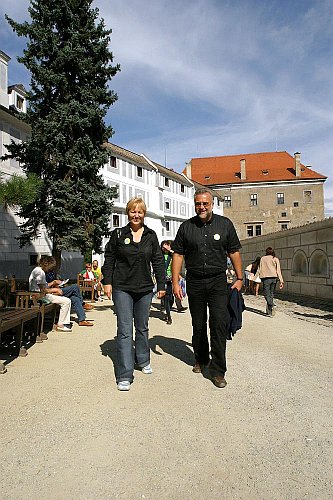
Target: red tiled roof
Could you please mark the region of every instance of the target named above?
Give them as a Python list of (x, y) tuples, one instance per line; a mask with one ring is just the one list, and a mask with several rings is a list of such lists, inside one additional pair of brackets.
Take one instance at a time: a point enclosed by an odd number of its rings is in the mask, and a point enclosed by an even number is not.
[[(193, 158), (191, 161), (191, 178), (196, 181), (205, 185), (214, 185), (234, 183), (259, 182), (284, 181), (299, 179), (321, 179), (325, 180), (327, 177), (316, 172), (310, 168), (301, 164), (301, 177), (295, 177), (295, 158), (286, 152), (266, 152), (261, 153), (201, 158)], [(244, 159), (246, 163), (246, 180), (240, 180), (240, 159)]]

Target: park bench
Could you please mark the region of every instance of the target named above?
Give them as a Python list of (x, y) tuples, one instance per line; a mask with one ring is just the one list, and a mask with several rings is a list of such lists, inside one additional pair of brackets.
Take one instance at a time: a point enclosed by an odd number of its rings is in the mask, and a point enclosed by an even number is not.
[[(33, 320), (34, 324), (34, 332), (38, 333), (38, 327), (39, 309), (37, 308), (24, 309), (18, 308), (7, 307), (0, 310), (0, 341), (3, 334), (11, 330), (15, 330), (15, 350), (19, 356), (26, 356), (27, 352), (26, 348), (22, 346), (22, 342), (26, 323)], [(0, 363), (0, 373), (5, 373), (6, 369), (2, 363)]]
[(14, 292), (15, 300), (15, 307), (24, 309), (33, 308), (38, 308), (39, 312), (38, 323), (38, 327), (37, 331), (36, 342), (41, 342), (48, 339), (46, 332), (44, 330), (45, 320), (45, 316), (50, 313), (52, 318), (52, 326), (55, 321), (56, 314), (60, 306), (57, 304), (51, 303), (47, 304), (42, 302), (41, 300), (43, 296), (40, 292), (20, 291)]
[(78, 284), (80, 290), (83, 297), (87, 294), (90, 298), (91, 302), (95, 302), (95, 282), (94, 280), (90, 280), (84, 279), (83, 275), (78, 273), (77, 278), (77, 286)]

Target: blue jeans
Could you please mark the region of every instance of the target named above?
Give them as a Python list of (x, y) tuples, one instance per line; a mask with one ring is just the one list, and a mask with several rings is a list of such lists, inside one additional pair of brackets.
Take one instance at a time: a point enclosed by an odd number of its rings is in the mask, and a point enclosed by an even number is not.
[[(150, 363), (150, 350), (148, 340), (148, 335), (149, 331), (148, 327), (150, 307), (153, 295), (153, 292), (143, 293), (126, 292), (118, 289), (113, 289), (112, 295), (117, 317), (117, 356), (116, 377), (117, 383), (121, 381), (133, 381), (134, 364), (144, 367)], [(133, 318), (135, 329), (135, 339), (133, 347)]]
[(78, 286), (79, 285), (72, 285), (62, 288), (63, 296), (69, 298), (75, 311), (76, 312), (78, 317), (78, 321), (84, 321), (86, 317), (85, 312), (83, 306), (83, 301), (80, 290)]

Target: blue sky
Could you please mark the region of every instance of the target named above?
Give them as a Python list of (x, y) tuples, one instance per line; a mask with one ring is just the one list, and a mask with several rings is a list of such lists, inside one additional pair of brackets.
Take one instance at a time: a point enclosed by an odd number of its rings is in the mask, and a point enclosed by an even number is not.
[[(115, 59), (122, 69), (111, 82), (111, 86), (118, 94), (119, 99), (109, 112), (107, 118), (115, 130), (112, 142), (138, 153), (146, 153), (151, 159), (180, 172), (192, 157), (238, 154), (269, 151), (301, 152), (302, 163), (329, 177), (325, 184), (325, 206), (327, 215), (333, 215), (333, 176), (331, 177), (333, 158), (333, 3), (329, 0), (227, 0), (98, 0), (93, 3), (98, 8), (108, 27), (113, 29), (111, 46)], [(22, 53), (25, 42), (16, 36), (4, 19), (5, 12), (19, 22), (27, 19), (28, 0), (2, 0), (0, 7), (0, 48), (11, 57), (9, 74), (10, 84), (22, 83), (29, 87), (29, 76), (23, 66), (17, 63), (16, 56)]]

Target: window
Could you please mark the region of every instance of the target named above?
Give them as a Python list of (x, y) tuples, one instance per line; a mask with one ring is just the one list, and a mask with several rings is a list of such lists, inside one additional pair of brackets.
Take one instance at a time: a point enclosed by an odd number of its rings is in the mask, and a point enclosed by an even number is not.
[(143, 175), (143, 171), (142, 167), (138, 166), (137, 167), (137, 177), (141, 177), (142, 179)]
[(299, 202), (295, 201), (294, 203), (293, 201), (293, 206), (296, 207), (300, 206), (299, 205)]
[(164, 181), (164, 185), (165, 187), (169, 187), (169, 178), (166, 178), (165, 176)]
[(112, 223), (113, 227), (119, 227), (120, 225), (120, 219), (119, 215), (115, 214), (113, 214), (112, 219)]
[(115, 156), (111, 156), (110, 159), (110, 166), (113, 168), (117, 168), (116, 156), (115, 158)]
[(170, 232), (170, 221), (165, 221), (165, 225), (167, 233), (168, 232)]
[(17, 109), (22, 110), (23, 110), (24, 99), (20, 96), (17, 96), (16, 101), (16, 105)]
[(231, 197), (229, 194), (228, 196), (224, 196), (224, 206), (227, 207), (231, 207)]
[(288, 224), (284, 223), (282, 223), (281, 226), (281, 230), (287, 230), (288, 228)]
[(256, 236), (260, 236), (262, 233), (262, 229), (261, 225), (257, 225), (255, 226)]
[(258, 198), (257, 194), (251, 194), (250, 197), (250, 205), (253, 206), (257, 206), (258, 204)]
[(165, 201), (165, 208), (166, 210), (170, 210), (170, 202), (169, 201)]
[(305, 190), (304, 192), (303, 190), (303, 195), (305, 203), (312, 203), (312, 191), (310, 190)]
[(277, 193), (277, 204), (284, 204), (285, 202), (284, 197), (284, 193)]
[(287, 216), (287, 212), (282, 212), (281, 215), (281, 217), (286, 217)]
[(180, 191), (181, 193), (185, 193), (185, 186), (181, 184), (180, 187)]
[(253, 237), (253, 227), (252, 225), (248, 225), (247, 228), (247, 233), (248, 237)]

